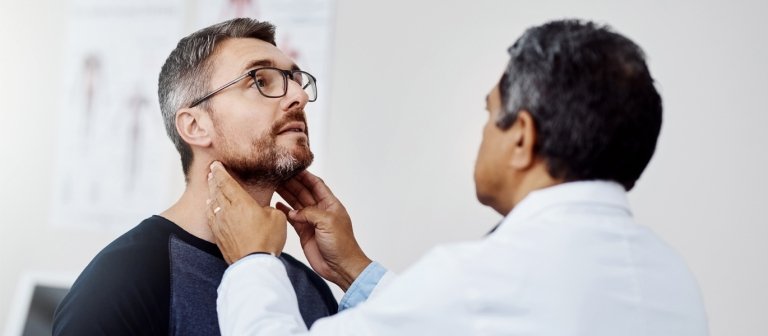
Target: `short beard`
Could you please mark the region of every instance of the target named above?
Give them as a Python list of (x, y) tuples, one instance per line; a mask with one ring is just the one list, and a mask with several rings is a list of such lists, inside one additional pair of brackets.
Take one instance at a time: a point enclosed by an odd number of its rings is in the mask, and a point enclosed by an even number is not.
[(223, 152), (221, 161), (228, 170), (246, 185), (268, 188), (275, 188), (294, 177), (311, 165), (314, 157), (309, 147), (308, 140), (303, 138), (297, 141), (292, 152), (291, 150), (277, 145), (275, 140), (281, 128), (291, 121), (300, 121), (306, 123), (303, 113), (299, 111), (289, 113), (282, 119), (274, 124), (272, 128), (266, 131), (252, 142), (250, 155), (244, 156), (239, 156), (227, 149), (233, 148), (225, 138), (227, 145)]

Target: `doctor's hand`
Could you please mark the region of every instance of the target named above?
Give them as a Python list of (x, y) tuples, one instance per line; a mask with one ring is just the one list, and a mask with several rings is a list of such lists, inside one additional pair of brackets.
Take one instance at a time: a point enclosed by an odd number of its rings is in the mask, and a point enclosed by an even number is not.
[(207, 212), (210, 226), (215, 238), (215, 242), (221, 251), (227, 263), (231, 264), (251, 253), (258, 252), (265, 252), (276, 256), (280, 254), (285, 244), (287, 225), (284, 213), (274, 208), (260, 206), (229, 174), (220, 162), (214, 162), (210, 167), (211, 171), (208, 176), (209, 196), (208, 208)]
[(333, 194), (321, 179), (307, 171), (303, 172), (276, 189), (279, 195), (292, 206), (293, 210), (280, 202), (276, 207), (286, 213), (289, 221), (297, 233), (304, 252), (311, 266), (319, 275), (336, 284), (345, 292), (358, 276), (372, 261), (363, 253), (354, 236), (350, 217), (343, 205)]

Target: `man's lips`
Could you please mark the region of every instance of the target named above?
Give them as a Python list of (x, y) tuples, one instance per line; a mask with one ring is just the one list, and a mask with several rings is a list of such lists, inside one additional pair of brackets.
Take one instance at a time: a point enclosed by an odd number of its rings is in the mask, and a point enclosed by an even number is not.
[(304, 122), (293, 121), (285, 125), (279, 130), (278, 134), (281, 134), (291, 132), (306, 133), (306, 126)]

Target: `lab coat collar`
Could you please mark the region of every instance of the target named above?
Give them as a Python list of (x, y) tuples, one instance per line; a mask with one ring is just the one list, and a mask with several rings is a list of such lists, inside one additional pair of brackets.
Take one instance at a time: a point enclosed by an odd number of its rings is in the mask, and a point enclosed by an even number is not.
[(598, 180), (596, 181), (580, 181), (564, 183), (531, 192), (505, 217), (496, 232), (503, 231), (531, 220), (530, 219), (555, 206), (580, 204), (599, 205), (615, 207), (625, 210), (630, 217), (631, 213), (626, 192), (623, 186), (615, 182)]

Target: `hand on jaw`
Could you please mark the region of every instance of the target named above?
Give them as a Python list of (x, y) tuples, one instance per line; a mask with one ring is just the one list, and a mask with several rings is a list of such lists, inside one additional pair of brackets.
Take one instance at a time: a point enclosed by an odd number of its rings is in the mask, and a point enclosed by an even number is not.
[(222, 253), (226, 262), (231, 264), (249, 254), (256, 252), (264, 252), (279, 256), (285, 244), (287, 227), (285, 213), (270, 207), (263, 207), (254, 200), (228, 173), (221, 163), (215, 161), (211, 166), (211, 171), (208, 176), (209, 196), (207, 213), (209, 221), (208, 222), (214, 235), (215, 241)]
[(220, 162), (214, 162), (211, 166), (211, 174), (209, 180), (210, 201), (208, 207), (209, 224), (225, 260), (230, 264), (253, 252), (265, 252), (277, 255), (282, 251), (286, 238), (286, 216), (298, 235), (304, 252), (311, 266), (319, 275), (336, 284), (345, 291), (371, 262), (364, 253), (354, 238), (351, 221), (346, 210), (321, 179), (306, 171), (301, 173), (278, 188), (277, 192), (293, 209), (281, 203), (277, 204), (278, 209), (260, 206), (227, 172)]
[(277, 192), (292, 206), (294, 210), (279, 202), (277, 207), (285, 213), (299, 237), (304, 252), (311, 266), (319, 275), (336, 284), (345, 291), (359, 275), (372, 261), (364, 254), (354, 237), (351, 220), (345, 208), (320, 178), (304, 170), (298, 175), (281, 186), (277, 188)]

